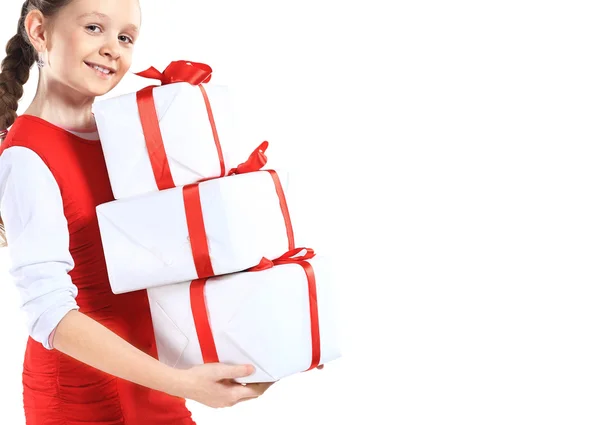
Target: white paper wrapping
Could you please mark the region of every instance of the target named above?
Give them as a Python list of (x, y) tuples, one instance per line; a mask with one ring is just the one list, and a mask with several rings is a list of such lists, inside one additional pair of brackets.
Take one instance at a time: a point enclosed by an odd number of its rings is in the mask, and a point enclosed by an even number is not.
[[(239, 379), (238, 382), (273, 382), (287, 376), (307, 370), (311, 366), (312, 354), (311, 327), (307, 278), (303, 268), (296, 264), (286, 264), (258, 272), (244, 272), (208, 279), (205, 289), (205, 297), (209, 320), (220, 362), (232, 364), (253, 364), (257, 370), (253, 375)], [(190, 297), (190, 281), (166, 286), (149, 289), (148, 294), (160, 361), (173, 367), (184, 369), (204, 363), (192, 312)], [(336, 323), (337, 315), (331, 266), (327, 258), (317, 257), (308, 261), (313, 267), (316, 280), (321, 357), (319, 364), (324, 364), (341, 357)]]
[[(116, 294), (190, 280), (198, 278), (190, 245), (182, 188), (178, 187), (145, 195), (113, 201), (100, 205), (96, 209), (106, 263), (112, 291)], [(285, 223), (279, 200), (272, 177), (266, 170), (211, 180), (200, 183), (199, 193), (210, 257), (215, 276), (245, 270), (258, 264), (262, 258), (275, 259), (289, 250), (289, 246)], [(279, 171), (278, 174), (285, 192), (287, 173)], [(293, 211), (289, 211), (293, 226)]]
[[(164, 85), (153, 89), (153, 94), (166, 154), (175, 185), (182, 186), (205, 178), (220, 176), (221, 171), (218, 154), (204, 99), (199, 87), (183, 82)], [(158, 191), (147, 149), (134, 92), (124, 95), (95, 102), (93, 108), (110, 182), (115, 200), (146, 193)], [(230, 95), (227, 86), (210, 84), (204, 84), (211, 106), (224, 158), (226, 173), (238, 164), (230, 164), (237, 144)]]

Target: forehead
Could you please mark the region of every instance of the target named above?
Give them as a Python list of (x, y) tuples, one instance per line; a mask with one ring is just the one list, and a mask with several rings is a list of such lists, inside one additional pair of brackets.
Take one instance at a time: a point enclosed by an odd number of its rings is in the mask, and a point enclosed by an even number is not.
[(107, 20), (118, 25), (134, 25), (139, 28), (141, 18), (141, 14), (138, 0), (72, 0), (61, 12), (62, 17), (70, 20), (83, 19), (98, 19)]

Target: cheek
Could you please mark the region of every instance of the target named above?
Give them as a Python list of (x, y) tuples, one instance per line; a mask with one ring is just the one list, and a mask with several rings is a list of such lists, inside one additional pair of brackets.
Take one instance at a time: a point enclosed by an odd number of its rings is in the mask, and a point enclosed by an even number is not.
[(86, 52), (86, 44), (83, 37), (77, 32), (73, 32), (70, 36), (68, 44), (65, 44), (65, 46), (69, 46), (69, 48), (64, 50), (65, 57), (71, 62), (77, 62), (81, 61)]
[(52, 43), (51, 66), (56, 69), (62, 69), (71, 66), (77, 55), (77, 44), (74, 44), (76, 41), (72, 35), (61, 34), (57, 34), (53, 39)]
[(123, 52), (120, 59), (121, 63), (121, 70), (123, 74), (127, 72), (130, 68), (132, 63), (132, 53), (133, 53), (131, 49), (128, 50)]

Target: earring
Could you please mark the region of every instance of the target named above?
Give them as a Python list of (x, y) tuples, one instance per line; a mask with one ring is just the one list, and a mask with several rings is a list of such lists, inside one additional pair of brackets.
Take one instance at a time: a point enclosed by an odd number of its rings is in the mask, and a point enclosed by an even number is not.
[(45, 65), (45, 63), (41, 55), (42, 54), (38, 54), (37, 66), (40, 68), (43, 68)]

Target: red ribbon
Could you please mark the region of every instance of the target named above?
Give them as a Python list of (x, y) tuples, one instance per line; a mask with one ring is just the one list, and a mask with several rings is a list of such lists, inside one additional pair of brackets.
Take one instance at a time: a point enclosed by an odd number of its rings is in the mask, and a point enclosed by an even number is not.
[(284, 219), (288, 240), (288, 246), (289, 250), (293, 250), (295, 248), (295, 244), (293, 230), (288, 207), (284, 192), (279, 178), (277, 174), (274, 170), (266, 170), (271, 176), (274, 182), (277, 194), (280, 202), (280, 206)]
[(250, 154), (248, 159), (245, 162), (240, 164), (236, 167), (230, 170), (228, 175), (249, 173), (250, 172), (258, 171), (267, 163), (267, 158), (265, 152), (269, 145), (267, 141), (264, 141)]
[(177, 61), (173, 61), (161, 72), (155, 68), (151, 67), (144, 71), (139, 72), (134, 74), (146, 78), (160, 80), (162, 85), (180, 82), (187, 82), (193, 85), (198, 85), (203, 83), (207, 83), (211, 80), (212, 69), (209, 65), (200, 63), (182, 60)]
[[(202, 212), (198, 184), (183, 186), (183, 193), (187, 225), (189, 230), (189, 237), (195, 266), (198, 276), (209, 276), (214, 275), (210, 259)], [(204, 288), (207, 278), (195, 279), (191, 284), (190, 289), (190, 298), (192, 301), (192, 310), (196, 329), (201, 347), (204, 363), (219, 362), (211, 329), (209, 323), (208, 314), (206, 308)]]
[(197, 279), (193, 281), (190, 286), (190, 297), (191, 305), (195, 327), (203, 358), (203, 363), (218, 363), (219, 359), (210, 322), (206, 305), (205, 291), (205, 287), (207, 279)]
[(220, 167), (220, 177), (225, 176), (225, 167), (223, 154), (216, 126), (214, 119), (212, 108), (207, 94), (205, 88), (201, 85), (199, 85), (205, 104), (207, 111), (216, 148), (219, 159)]
[[(314, 258), (315, 254), (313, 249), (309, 248), (296, 248), (287, 252), (281, 256), (273, 260), (270, 260), (264, 257), (263, 257), (258, 265), (248, 269), (245, 271), (260, 271), (268, 269), (274, 267), (275, 265), (282, 264), (299, 263), (297, 262), (303, 261)], [(307, 251), (303, 255), (299, 256), (297, 255), (303, 251)]]
[[(311, 264), (305, 261), (297, 262), (304, 270), (307, 277), (311, 327), (312, 357), (311, 363), (307, 371), (317, 367), (320, 363), (321, 356), (320, 343), (320, 336), (319, 321), (317, 295), (316, 282), (314, 270)], [(293, 263), (296, 261), (290, 260), (289, 263)]]
[[(160, 128), (153, 95), (154, 86), (149, 86), (136, 93), (137, 105), (150, 161), (158, 189), (162, 190), (175, 187), (171, 171), (169, 166)], [(135, 74), (142, 77), (160, 80), (162, 85), (180, 82), (186, 82), (199, 87), (205, 103), (220, 163), (220, 177), (225, 176), (225, 167), (223, 154), (209, 98), (202, 84), (210, 81), (212, 72), (210, 66), (200, 63), (185, 61), (173, 61), (162, 73), (153, 67)]]
[(193, 259), (198, 278), (203, 278), (213, 276), (214, 274), (210, 257), (200, 198), (199, 188), (199, 184), (191, 184), (183, 187), (183, 193), (185, 213)]
[[(305, 371), (310, 370), (318, 366), (321, 360), (320, 337), (317, 294), (315, 273), (311, 264), (305, 260), (315, 257), (313, 249), (299, 248), (290, 251), (277, 259), (272, 261), (267, 260), (259, 265), (247, 271), (256, 271), (265, 270), (276, 265), (287, 264), (297, 264), (302, 267), (307, 277), (311, 330), (312, 355), (310, 367)], [(205, 292), (204, 291), (207, 279), (197, 279), (192, 282), (190, 288), (190, 298), (196, 331), (203, 357), (204, 363), (215, 362), (219, 362), (206, 304)], [(296, 257), (302, 250), (306, 250), (306, 254)]]

